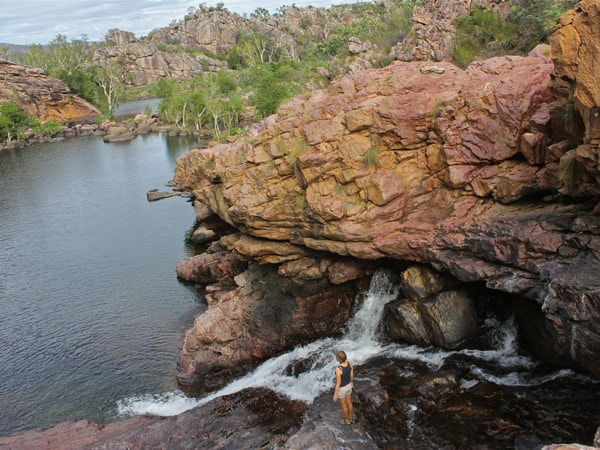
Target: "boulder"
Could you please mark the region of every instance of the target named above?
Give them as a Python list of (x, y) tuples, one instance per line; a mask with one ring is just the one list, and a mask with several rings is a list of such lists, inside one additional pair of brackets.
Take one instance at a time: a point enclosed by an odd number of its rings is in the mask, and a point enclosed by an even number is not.
[(126, 141), (131, 140), (135, 138), (135, 134), (131, 130), (130, 128), (125, 126), (117, 125), (118, 126), (113, 126), (109, 128), (107, 134), (103, 138), (104, 142), (111, 142)]
[(42, 121), (53, 120), (71, 125), (82, 124), (93, 124), (100, 113), (97, 108), (77, 96), (70, 93), (69, 89), (61, 80), (47, 76), (42, 69), (22, 66), (0, 58), (0, 103), (5, 102), (15, 103), (30, 114)]
[(387, 335), (395, 339), (422, 346), (433, 345), (447, 349), (455, 348), (468, 339), (475, 336), (478, 330), (478, 315), (471, 298), (465, 291), (457, 290), (439, 292), (422, 301), (413, 302), (404, 300), (396, 301), (386, 305), (385, 326)]

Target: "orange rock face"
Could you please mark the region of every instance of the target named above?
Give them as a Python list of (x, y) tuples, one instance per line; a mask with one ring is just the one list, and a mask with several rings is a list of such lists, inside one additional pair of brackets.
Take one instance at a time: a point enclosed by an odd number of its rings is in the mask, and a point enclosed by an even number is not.
[[(463, 281), (484, 281), (488, 287), (534, 299), (543, 311), (543, 323), (552, 339), (549, 358), (600, 374), (600, 365), (594, 356), (600, 349), (600, 338), (581, 340), (577, 336), (600, 335), (596, 319), (600, 312), (600, 284), (596, 269), (600, 255), (597, 217), (592, 212), (595, 203), (561, 203), (557, 194), (577, 195), (578, 182), (572, 179), (575, 164), (587, 182), (584, 192), (594, 193), (600, 183), (582, 166), (581, 133), (571, 132), (561, 112), (566, 104), (559, 91), (570, 92), (555, 81), (553, 86), (554, 67), (548, 47), (539, 47), (527, 57), (506, 56), (472, 64), (465, 72), (448, 63), (395, 62), (387, 68), (366, 71), (345, 77), (307, 98), (296, 98), (233, 143), (192, 150), (177, 162), (175, 182), (227, 222), (253, 237), (286, 242), (312, 250), (365, 260), (389, 259), (426, 263)], [(261, 247), (246, 251), (245, 258), (260, 257)]]
[(95, 119), (100, 113), (95, 107), (86, 101), (70, 93), (68, 87), (60, 80), (46, 76), (42, 69), (21, 66), (5, 60), (0, 60), (0, 102), (10, 102), (15, 103), (30, 114), (43, 121), (48, 120), (55, 120), (62, 123), (77, 124), (94, 123)]

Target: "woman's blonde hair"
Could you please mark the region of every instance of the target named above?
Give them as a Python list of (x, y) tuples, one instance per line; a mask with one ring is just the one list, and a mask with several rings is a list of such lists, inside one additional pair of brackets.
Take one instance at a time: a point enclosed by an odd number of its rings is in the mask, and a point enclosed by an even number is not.
[(344, 351), (338, 351), (336, 354), (336, 360), (341, 363), (342, 363), (346, 362), (347, 358), (347, 357)]

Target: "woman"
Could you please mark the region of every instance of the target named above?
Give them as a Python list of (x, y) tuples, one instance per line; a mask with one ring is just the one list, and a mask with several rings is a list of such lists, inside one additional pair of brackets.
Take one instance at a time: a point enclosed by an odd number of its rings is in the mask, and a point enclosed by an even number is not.
[(336, 381), (335, 390), (333, 396), (333, 401), (336, 402), (339, 398), (344, 418), (342, 424), (348, 425), (352, 423), (353, 406), (352, 405), (351, 396), (353, 385), (354, 372), (352, 364), (347, 359), (347, 357), (344, 351), (338, 351), (336, 354), (336, 360), (341, 364), (335, 369)]

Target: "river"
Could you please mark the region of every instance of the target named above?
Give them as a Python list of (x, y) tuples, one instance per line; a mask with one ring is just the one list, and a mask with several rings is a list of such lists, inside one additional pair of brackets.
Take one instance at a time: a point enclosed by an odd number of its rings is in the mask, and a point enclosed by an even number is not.
[[(0, 152), (0, 429), (0, 436), (85, 417), (101, 424), (139, 414), (174, 415), (222, 396), (253, 387), (266, 387), (309, 404), (330, 396), (334, 363), (332, 349), (344, 348), (358, 368), (357, 383), (361, 392), (356, 416), (381, 447), (386, 442), (403, 443), (405, 448), (465, 448), (463, 441), (501, 449), (523, 434), (537, 433), (538, 442), (577, 441), (589, 444), (597, 426), (600, 400), (599, 380), (569, 371), (544, 366), (520, 349), (516, 327), (510, 318), (500, 321), (490, 318), (486, 321), (487, 344), (482, 348), (447, 351), (385, 342), (376, 332), (386, 302), (397, 297), (398, 285), (385, 271), (375, 275), (370, 289), (343, 337), (321, 339), (264, 362), (255, 371), (203, 399), (187, 399), (178, 391), (175, 380), (177, 358), (184, 329), (206, 308), (197, 288), (179, 283), (175, 273), (176, 263), (194, 252), (185, 241), (195, 222), (193, 207), (180, 196), (153, 203), (146, 202), (146, 191), (164, 186), (172, 177), (175, 162), (193, 143), (157, 133), (125, 143), (105, 144), (100, 137), (86, 137)], [(447, 401), (454, 406), (427, 413), (427, 402), (421, 404), (416, 381), (449, 371), (460, 371), (460, 390)], [(502, 428), (492, 436), (481, 435), (491, 424)], [(297, 362), (307, 369), (299, 374), (289, 370)], [(390, 410), (373, 419), (389, 403)]]
[(125, 143), (106, 144), (101, 137), (84, 137), (0, 152), (0, 395), (0, 435), (46, 426), (70, 419), (88, 418), (103, 424), (118, 417), (118, 401), (137, 394), (169, 392), (176, 388), (174, 379), (183, 330), (203, 307), (195, 288), (185, 286), (177, 280), (175, 269), (177, 262), (191, 253), (184, 240), (195, 222), (193, 207), (180, 196), (149, 204), (145, 192), (154, 188), (169, 190), (163, 186), (172, 178), (176, 158), (190, 147), (190, 141), (153, 134)]

